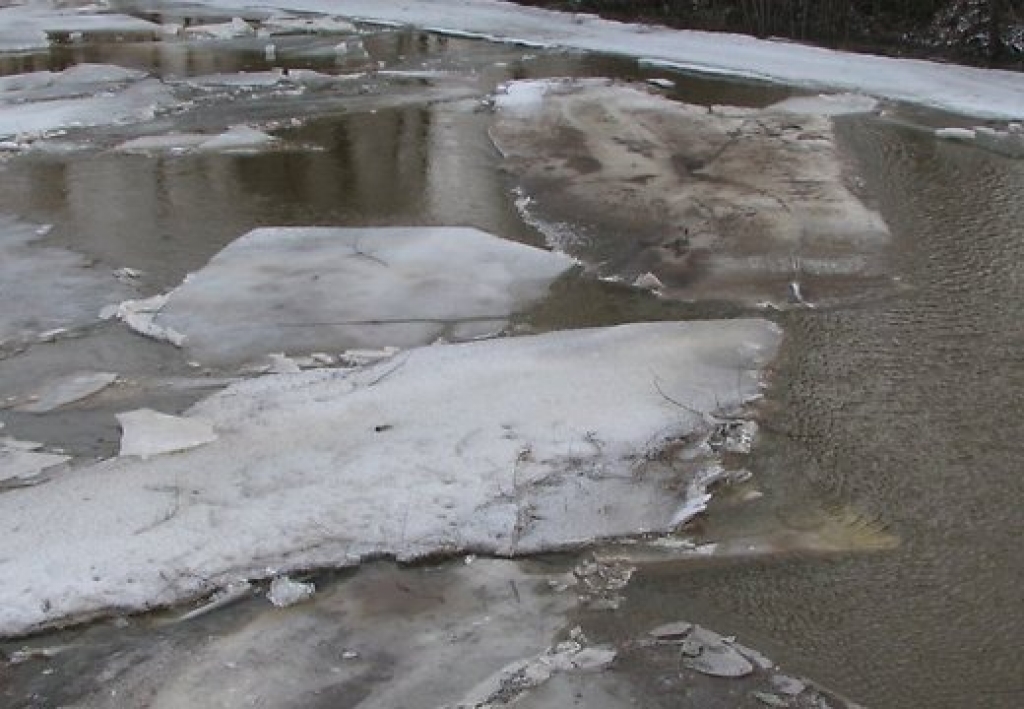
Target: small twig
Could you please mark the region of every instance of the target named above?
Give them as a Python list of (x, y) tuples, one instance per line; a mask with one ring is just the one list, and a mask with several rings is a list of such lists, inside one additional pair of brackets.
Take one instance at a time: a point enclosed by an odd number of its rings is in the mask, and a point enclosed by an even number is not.
[(711, 415), (700, 411), (681, 402), (665, 393), (661, 387), (657, 376), (653, 376), (653, 380), (654, 387), (661, 397), (670, 403), (688, 412), (701, 418), (701, 420), (706, 422), (710, 418), (714, 419)]

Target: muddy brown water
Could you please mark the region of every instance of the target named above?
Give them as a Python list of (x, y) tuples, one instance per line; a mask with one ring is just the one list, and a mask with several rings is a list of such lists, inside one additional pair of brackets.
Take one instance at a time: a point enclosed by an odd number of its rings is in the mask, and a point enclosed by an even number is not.
[[(637, 573), (620, 611), (590, 621), (611, 638), (636, 625), (684, 617), (736, 635), (786, 665), (873, 707), (1016, 707), (1024, 703), (1021, 600), (1024, 423), (1018, 411), (1024, 398), (1024, 203), (1024, 164), (960, 145), (937, 142), (924, 132), (874, 116), (840, 120), (840, 135), (893, 232), (892, 268), (902, 287), (871, 292), (827, 310), (797, 310), (778, 315), (788, 334), (773, 376), (753, 469), (765, 497), (738, 510), (714, 510), (702, 530), (708, 540), (738, 537), (764, 527), (797, 528), (839, 508), (852, 523), (885, 530), (901, 539), (893, 550), (821, 555), (801, 553), (652, 564)], [(317, 117), (280, 135), (322, 146), (321, 152), (151, 158), (96, 152), (12, 160), (3, 173), (0, 210), (56, 226), (48, 241), (78, 249), (110, 267), (128, 265), (148, 271), (145, 288), (156, 291), (173, 285), (240, 233), (264, 224), (471, 224), (512, 239), (540, 244), (541, 237), (517, 217), (509, 182), (486, 139), (484, 115), (439, 103)], [(766, 104), (785, 96), (785, 90), (678, 76), (620, 59), (544, 53), (409, 33), (383, 33), (378, 51), (396, 66), (407, 66), (409, 53), (422, 50), (431, 62), (484, 72), (480, 89), (506, 78), (567, 74), (676, 79), (676, 94), (690, 102)], [(667, 317), (730, 316), (742, 311), (727, 304), (673, 307), (615, 286), (590, 283), (556, 287), (554, 296), (527, 316), (538, 330)], [(0, 61), (1, 73), (62, 67), (77, 61), (115, 61), (156, 71), (152, 46), (146, 43), (74, 47)], [(67, 698), (29, 664), (5, 670), (3, 702), (10, 706), (53, 706)], [(196, 72), (266, 69), (256, 49), (243, 43), (215, 60), (196, 48)], [(113, 626), (101, 626), (85, 634), (93, 660), (146, 642)], [(70, 655), (67, 668), (84, 676), (92, 665)], [(318, 68), (317, 60), (295, 50), (295, 66)], [(216, 618), (200, 629), (176, 632), (213, 632)]]

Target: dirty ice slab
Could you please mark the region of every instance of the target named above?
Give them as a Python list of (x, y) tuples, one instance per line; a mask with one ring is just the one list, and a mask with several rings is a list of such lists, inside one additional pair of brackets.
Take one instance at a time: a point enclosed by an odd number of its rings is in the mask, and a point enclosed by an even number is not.
[(569, 257), (507, 241), (472, 228), (391, 228), (369, 229), (313, 228), (268, 228), (254, 230), (229, 245), (170, 294), (152, 324), (182, 334), (189, 356), (205, 364), (220, 365), (247, 363), (271, 352), (302, 353), (391, 346), (406, 347), (429, 343), (442, 336), (451, 339), (468, 339), (500, 331), (508, 317), (543, 296), (552, 280), (575, 264)]
[(667, 294), (687, 299), (730, 298), (749, 302), (785, 300), (790, 282), (803, 283), (812, 298), (836, 295), (884, 272), (883, 255), (890, 234), (881, 216), (862, 202), (847, 186), (854, 178), (836, 143), (830, 115), (869, 108), (874, 102), (860, 97), (817, 97), (761, 109), (718, 106), (710, 108), (673, 102), (644, 88), (593, 79), (512, 82), (495, 98), (496, 112), (490, 132), (510, 168), (522, 178), (525, 197), (519, 205), (531, 218), (581, 226), (577, 240), (561, 238), (560, 247), (587, 260), (604, 263), (613, 275), (633, 279), (652, 272)]
[(118, 608), (136, 610), (185, 599), (238, 579), (271, 576), (303, 568), (352, 565), (382, 554), (409, 560), (433, 553), (472, 551), (511, 555), (577, 545), (597, 538), (666, 529), (684, 501), (687, 473), (648, 460), (706, 424), (702, 412), (734, 406), (758, 394), (760, 366), (773, 355), (780, 336), (778, 328), (763, 319), (682, 323), (653, 323), (412, 349), (369, 368), (268, 376), (237, 384), (195, 406), (185, 418), (207, 422), (219, 437), (204, 446), (141, 460), (123, 457), (78, 470), (42, 486), (0, 494), (0, 635), (22, 632), (62, 620)]

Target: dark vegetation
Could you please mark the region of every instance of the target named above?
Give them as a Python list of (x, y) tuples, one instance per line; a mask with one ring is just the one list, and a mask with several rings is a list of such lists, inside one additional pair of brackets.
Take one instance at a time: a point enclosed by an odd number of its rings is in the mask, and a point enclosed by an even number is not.
[(521, 3), (568, 11), (597, 13), (612, 19), (649, 22), (683, 28), (744, 33), (762, 37), (776, 37), (840, 48), (1024, 69), (1024, 0), (516, 0)]

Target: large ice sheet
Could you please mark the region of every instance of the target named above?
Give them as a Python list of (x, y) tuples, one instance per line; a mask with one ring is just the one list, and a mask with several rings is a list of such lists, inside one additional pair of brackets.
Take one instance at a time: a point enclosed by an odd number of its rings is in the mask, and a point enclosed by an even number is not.
[[(795, 43), (719, 33), (679, 30), (602, 20), (593, 16), (553, 12), (492, 0), (408, 0), (398, 3), (375, 0), (271, 0), (271, 6), (292, 11), (307, 11), (427, 27), (451, 33), (633, 56), (686, 70), (756, 78), (807, 87), (837, 89), (926, 105), (973, 115), (995, 118), (1024, 118), (1024, 75), (1018, 72), (989, 70), (917, 60), (900, 59), (824, 49)], [(203, 4), (242, 9), (250, 5), (251, 0), (203, 0)]]
[(470, 228), (263, 228), (248, 233), (217, 254), (206, 267), (193, 274), (168, 295), (166, 302), (152, 320), (152, 326), (183, 334), (185, 347), (193, 358), (206, 364), (223, 365), (251, 362), (271, 352), (304, 353), (426, 344), (442, 336), (453, 339), (468, 339), (501, 330), (507, 317), (543, 296), (552, 280), (575, 264), (572, 258), (504, 240)]
[(186, 418), (207, 422), (220, 437), (204, 446), (144, 460), (119, 457), (53, 480), (39, 488), (19, 489), (0, 495), (0, 575), (0, 634), (10, 634), (115, 608), (138, 610), (187, 598), (242, 577), (265, 577), (309, 567), (353, 565), (370, 556), (389, 555), (404, 559), (462, 551), (514, 555), (572, 546), (600, 538), (668, 528), (686, 496), (687, 466), (665, 464), (666, 451), (680, 451), (680, 439), (706, 427), (705, 411), (734, 406), (758, 394), (760, 366), (773, 354), (780, 336), (778, 327), (761, 319), (683, 323), (654, 323), (413, 349), (367, 369), (272, 375), (233, 386), (192, 408)]

